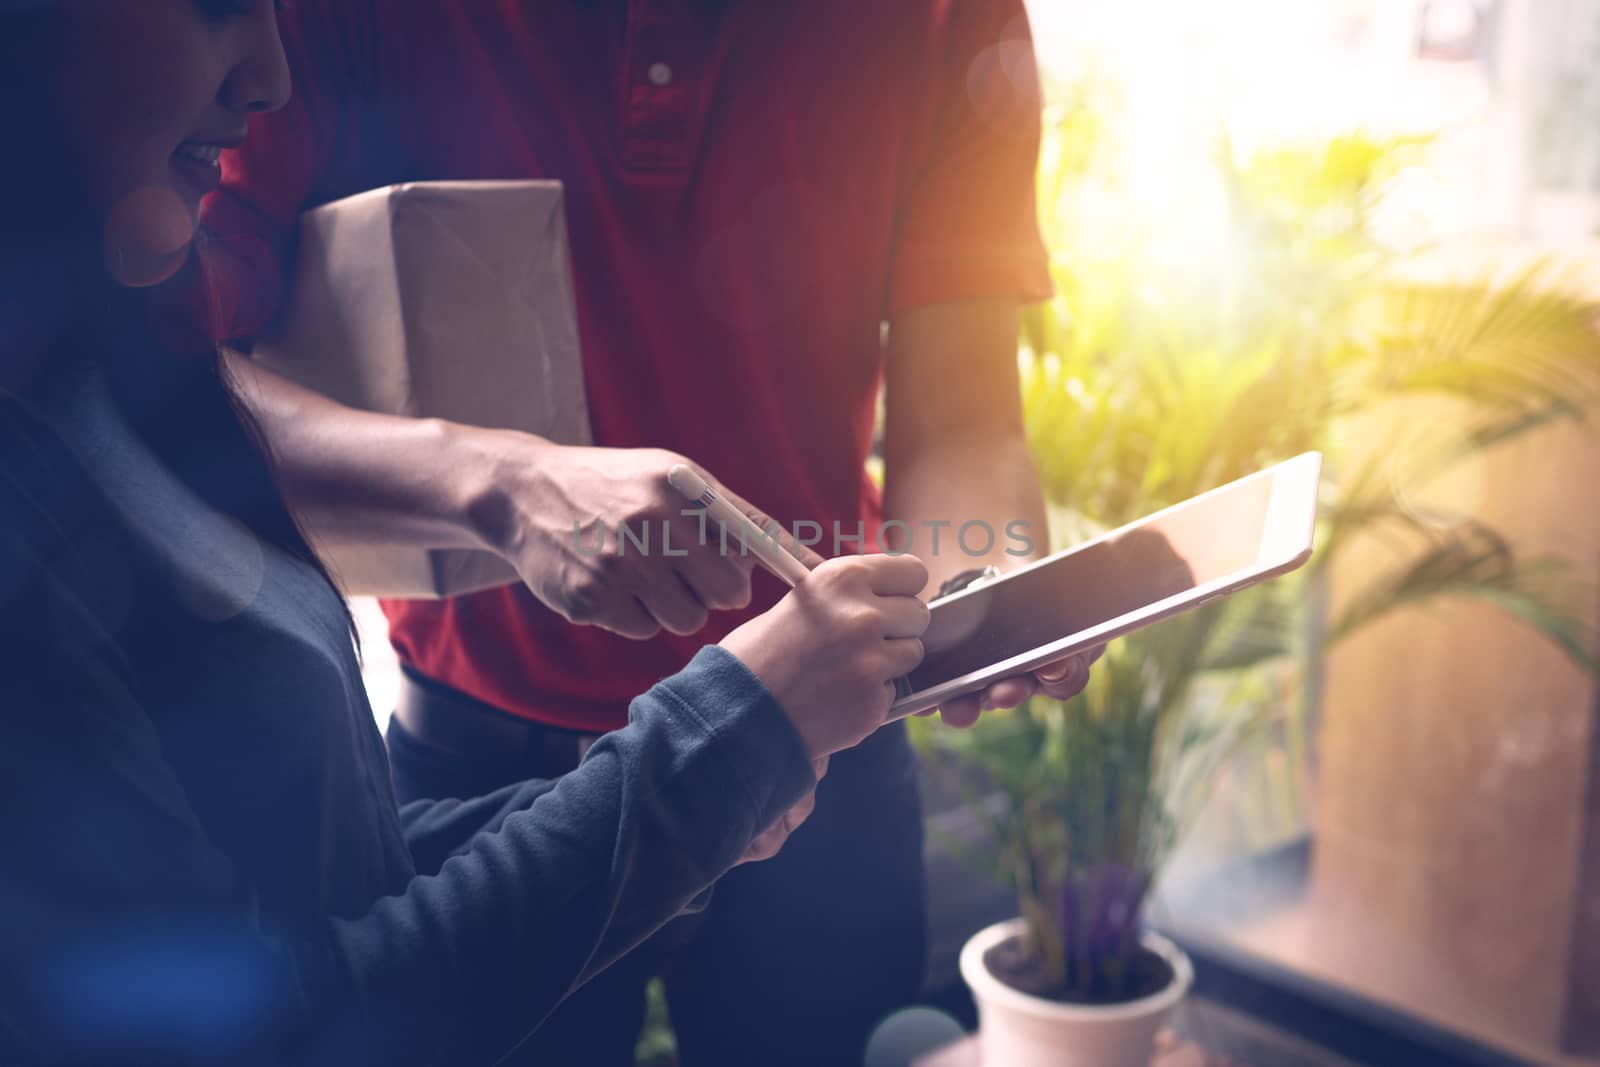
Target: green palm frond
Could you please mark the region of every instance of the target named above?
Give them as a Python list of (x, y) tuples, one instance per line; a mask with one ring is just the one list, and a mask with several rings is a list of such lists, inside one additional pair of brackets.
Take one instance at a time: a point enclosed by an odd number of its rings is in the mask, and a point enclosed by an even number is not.
[(1600, 673), (1600, 663), (1594, 655), (1596, 632), (1588, 620), (1595, 600), (1593, 588), (1579, 577), (1568, 561), (1548, 556), (1520, 557), (1497, 531), (1469, 517), (1446, 531), (1433, 529), (1395, 515), (1393, 524), (1427, 543), (1426, 549), (1371, 578), (1355, 592), (1327, 630), (1329, 648), (1365, 626), (1396, 611), (1453, 598), (1468, 598), (1492, 605), (1538, 631), (1585, 671)]
[[(1057, 547), (1130, 521), (1305, 450), (1320, 449), (1328, 460), (1316, 555), (1305, 570), (1114, 642), (1081, 697), (1065, 702), (1036, 698), (1014, 713), (990, 713), (970, 732), (916, 726), (917, 744), (994, 806), (978, 813), (990, 841), (981, 856), (1020, 892), (1023, 912), (1062, 968), (1084, 944), (1084, 930), (1064, 930), (1055, 898), (1110, 864), (1153, 875), (1182, 836), (1217, 770), (1314, 688), (1325, 648), (1396, 611), (1464, 598), (1488, 605), (1533, 628), (1581, 668), (1598, 673), (1593, 589), (1562, 559), (1521, 555), (1503, 533), (1477, 516), (1444, 514), (1425, 504), (1434, 485), (1492, 449), (1563, 421), (1583, 419), (1600, 398), (1599, 308), (1545, 261), (1508, 275), (1424, 282), (1413, 260), (1373, 238), (1372, 219), (1394, 177), (1428, 151), (1430, 138), (1378, 139), (1354, 133), (1311, 145), (1271, 148), (1244, 156), (1224, 141), (1210, 162), (1224, 192), (1228, 232), (1217, 262), (1196, 265), (1165, 255), (1167, 234), (1146, 223), (1118, 168), (1116, 95), (1086, 84), (1068, 87), (1046, 130), (1039, 205), (1053, 248), (1057, 297), (1024, 313), (1019, 367), (1026, 432), (1050, 509)], [(1328, 620), (1313, 616), (1335, 562), (1355, 543), (1390, 553)]]
[(1368, 360), (1373, 391), (1400, 394), (1433, 393), (1455, 396), (1491, 414), (1523, 414), (1559, 407), (1582, 410), (1600, 394), (1600, 338), (1594, 326), (1599, 309), (1591, 299), (1567, 291), (1553, 265), (1540, 261), (1503, 285), (1406, 283), (1387, 286), (1380, 293), (1380, 331)]
[(1304, 581), (1291, 578), (1244, 591), (1221, 603), (1225, 609), (1209, 640), (1199, 670), (1203, 672), (1241, 672), (1290, 654), (1294, 648), (1294, 633), (1302, 600), (1297, 594), (1304, 588)]

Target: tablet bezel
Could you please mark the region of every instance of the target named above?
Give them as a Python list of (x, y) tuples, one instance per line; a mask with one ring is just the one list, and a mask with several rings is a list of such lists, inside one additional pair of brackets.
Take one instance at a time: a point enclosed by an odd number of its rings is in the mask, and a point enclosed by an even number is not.
[(891, 707), (887, 722), (933, 708), (999, 680), (1027, 672), (1072, 653), (1089, 649), (1210, 601), (1293, 570), (1306, 563), (1312, 552), (1322, 454), (1312, 451), (1218, 487), (973, 587), (935, 601), (935, 605), (955, 601), (1001, 582), (1024, 581), (1031, 570), (1147, 525), (1174, 511), (1264, 478), (1273, 480), (1255, 563), (1218, 579), (1171, 596), (925, 690), (898, 697)]

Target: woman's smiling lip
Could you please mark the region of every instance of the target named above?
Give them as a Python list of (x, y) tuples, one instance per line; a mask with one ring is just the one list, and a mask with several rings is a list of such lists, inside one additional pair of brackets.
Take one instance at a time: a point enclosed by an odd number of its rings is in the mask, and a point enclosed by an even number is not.
[(184, 186), (194, 193), (196, 201), (213, 192), (221, 183), (220, 155), (223, 150), (238, 147), (246, 139), (243, 130), (214, 137), (184, 141), (172, 154), (172, 167)]
[(221, 183), (221, 168), (218, 160), (219, 150), (183, 147), (173, 153), (170, 164), (184, 191), (195, 194), (192, 199), (198, 200), (214, 191)]

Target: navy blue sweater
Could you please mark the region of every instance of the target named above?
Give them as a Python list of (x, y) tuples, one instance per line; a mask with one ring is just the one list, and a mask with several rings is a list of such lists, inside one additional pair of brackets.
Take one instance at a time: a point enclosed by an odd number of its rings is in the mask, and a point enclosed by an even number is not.
[(0, 1063), (491, 1063), (540, 1022), (562, 997), (668, 920), (732, 865), (754, 837), (808, 790), (813, 774), (798, 736), (773, 698), (735, 658), (715, 647), (632, 703), (629, 726), (594, 745), (578, 770), (555, 783), (529, 782), (477, 800), (396, 805), (339, 600), (314, 571), (201, 504), (127, 427), (97, 379), (87, 375), (44, 403), (0, 400), (0, 899)]

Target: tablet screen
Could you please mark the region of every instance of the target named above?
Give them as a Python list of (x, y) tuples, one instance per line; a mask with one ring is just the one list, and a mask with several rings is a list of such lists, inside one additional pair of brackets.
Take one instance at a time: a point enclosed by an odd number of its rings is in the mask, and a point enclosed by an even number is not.
[(1048, 560), (1014, 576), (997, 580), (934, 606), (930, 625), (924, 636), (925, 660), (909, 677), (912, 692), (920, 692), (1137, 611), (1173, 595), (1223, 579), (1254, 566), (1259, 556), (1274, 478), (1259, 475), (1185, 504), (1124, 530), (1110, 539), (1089, 543)]

